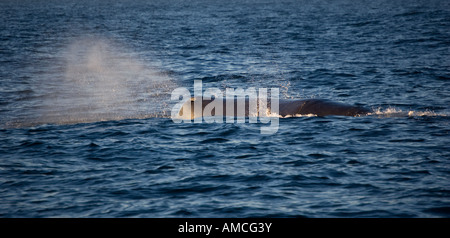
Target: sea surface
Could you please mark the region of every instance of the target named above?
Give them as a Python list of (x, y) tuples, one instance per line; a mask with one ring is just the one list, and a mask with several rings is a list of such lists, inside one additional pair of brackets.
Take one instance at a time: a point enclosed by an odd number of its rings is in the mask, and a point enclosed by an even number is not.
[[(367, 1), (337, 0), (296, 1), (247, 0), (237, 1), (201, 0), (108, 1), (50, 0), (0, 1), (0, 217), (450, 217), (450, 0)], [(202, 80), (203, 88), (279, 88), (281, 98), (322, 98), (371, 108), (374, 112), (367, 116), (353, 117), (336, 116), (318, 117), (314, 115), (280, 118), (278, 132), (262, 135), (260, 129), (268, 123), (174, 123), (170, 116), (174, 103), (169, 96), (174, 89), (184, 87), (192, 91), (194, 80)]]

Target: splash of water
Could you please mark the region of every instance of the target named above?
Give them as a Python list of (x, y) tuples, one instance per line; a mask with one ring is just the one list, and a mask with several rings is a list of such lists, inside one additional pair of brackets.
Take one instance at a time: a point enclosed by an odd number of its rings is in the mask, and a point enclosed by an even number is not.
[(65, 65), (59, 77), (42, 77), (41, 87), (45, 93), (38, 105), (33, 113), (36, 118), (29, 118), (15, 124), (18, 126), (23, 126), (41, 124), (67, 124), (150, 117), (163, 117), (168, 114), (170, 93), (177, 86), (170, 76), (154, 66), (149, 66), (149, 62), (140, 59), (136, 54), (115, 42), (106, 39), (90, 37), (86, 37), (82, 39), (76, 39), (60, 53)]
[(397, 108), (391, 107), (389, 107), (384, 109), (382, 108), (378, 108), (373, 111), (373, 113), (368, 114), (371, 115), (381, 117), (447, 117), (447, 114), (443, 113), (437, 113), (431, 110), (417, 111), (410, 110), (406, 111)]
[[(387, 107), (389, 108), (378, 108), (374, 110), (373, 111), (373, 112), (368, 114), (368, 116), (373, 116), (381, 118), (410, 117), (447, 117), (449, 113), (437, 113), (433, 111), (429, 110), (421, 111), (415, 111), (411, 110), (405, 111), (397, 108), (391, 107)], [(296, 117), (317, 117), (317, 115), (313, 114), (299, 114), (295, 115), (288, 115), (283, 118)]]

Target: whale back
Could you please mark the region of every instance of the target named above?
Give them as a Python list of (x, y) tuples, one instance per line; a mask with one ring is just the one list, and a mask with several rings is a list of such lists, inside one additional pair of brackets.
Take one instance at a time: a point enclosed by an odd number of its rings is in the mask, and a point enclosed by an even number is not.
[(280, 115), (306, 115), (311, 114), (319, 116), (327, 116), (331, 115), (346, 116), (353, 116), (366, 115), (372, 111), (363, 107), (346, 104), (323, 99), (308, 99), (306, 100), (288, 100), (280, 103)]
[[(323, 99), (279, 99), (279, 110), (278, 114), (283, 117), (289, 116), (302, 115), (331, 116), (329, 115), (346, 116), (355, 116), (366, 115), (372, 111), (363, 107), (346, 104)], [(204, 112), (206, 106), (214, 100), (199, 98), (191, 98), (184, 103), (177, 116), (184, 119), (192, 119), (203, 116)], [(243, 106), (238, 104), (237, 99), (234, 99), (234, 115), (227, 115), (226, 108), (226, 100), (223, 100), (223, 111), (215, 110), (210, 114), (213, 116), (219, 115), (226, 116), (238, 116), (238, 106)], [(249, 110), (249, 99), (246, 98), (244, 108), (245, 117), (257, 115), (250, 115), (251, 110)], [(200, 110), (195, 110), (196, 101), (201, 100), (201, 104), (197, 103), (203, 108)], [(270, 101), (266, 107), (269, 113), (271, 113)], [(259, 113), (259, 115), (266, 115), (267, 112)], [(256, 106), (259, 108), (258, 100), (256, 100)]]

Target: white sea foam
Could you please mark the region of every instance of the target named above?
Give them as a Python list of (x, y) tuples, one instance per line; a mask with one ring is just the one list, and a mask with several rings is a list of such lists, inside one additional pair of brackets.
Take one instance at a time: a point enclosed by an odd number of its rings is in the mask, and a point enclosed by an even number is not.
[(382, 117), (435, 117), (437, 116), (442, 117), (446, 117), (449, 115), (445, 113), (437, 113), (431, 110), (418, 111), (410, 110), (404, 110), (397, 108), (393, 107), (390, 107), (386, 108), (378, 108), (373, 111), (373, 113), (368, 114), (370, 115)]

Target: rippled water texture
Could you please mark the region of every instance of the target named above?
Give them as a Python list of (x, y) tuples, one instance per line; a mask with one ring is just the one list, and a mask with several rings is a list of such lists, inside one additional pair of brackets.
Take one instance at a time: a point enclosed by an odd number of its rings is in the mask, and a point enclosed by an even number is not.
[[(0, 1), (0, 157), (0, 217), (450, 217), (449, 130), (450, 80), (450, 5), (448, 1), (321, 1), (186, 1), (176, 0), (154, 1)], [(371, 108), (375, 113), (360, 117), (326, 116), (304, 116), (280, 118), (277, 134), (261, 135), (260, 129), (265, 123), (175, 123), (169, 118), (173, 102), (169, 94), (177, 87), (192, 88), (194, 80), (202, 80), (204, 88), (280, 88), (280, 98), (322, 98)]]

